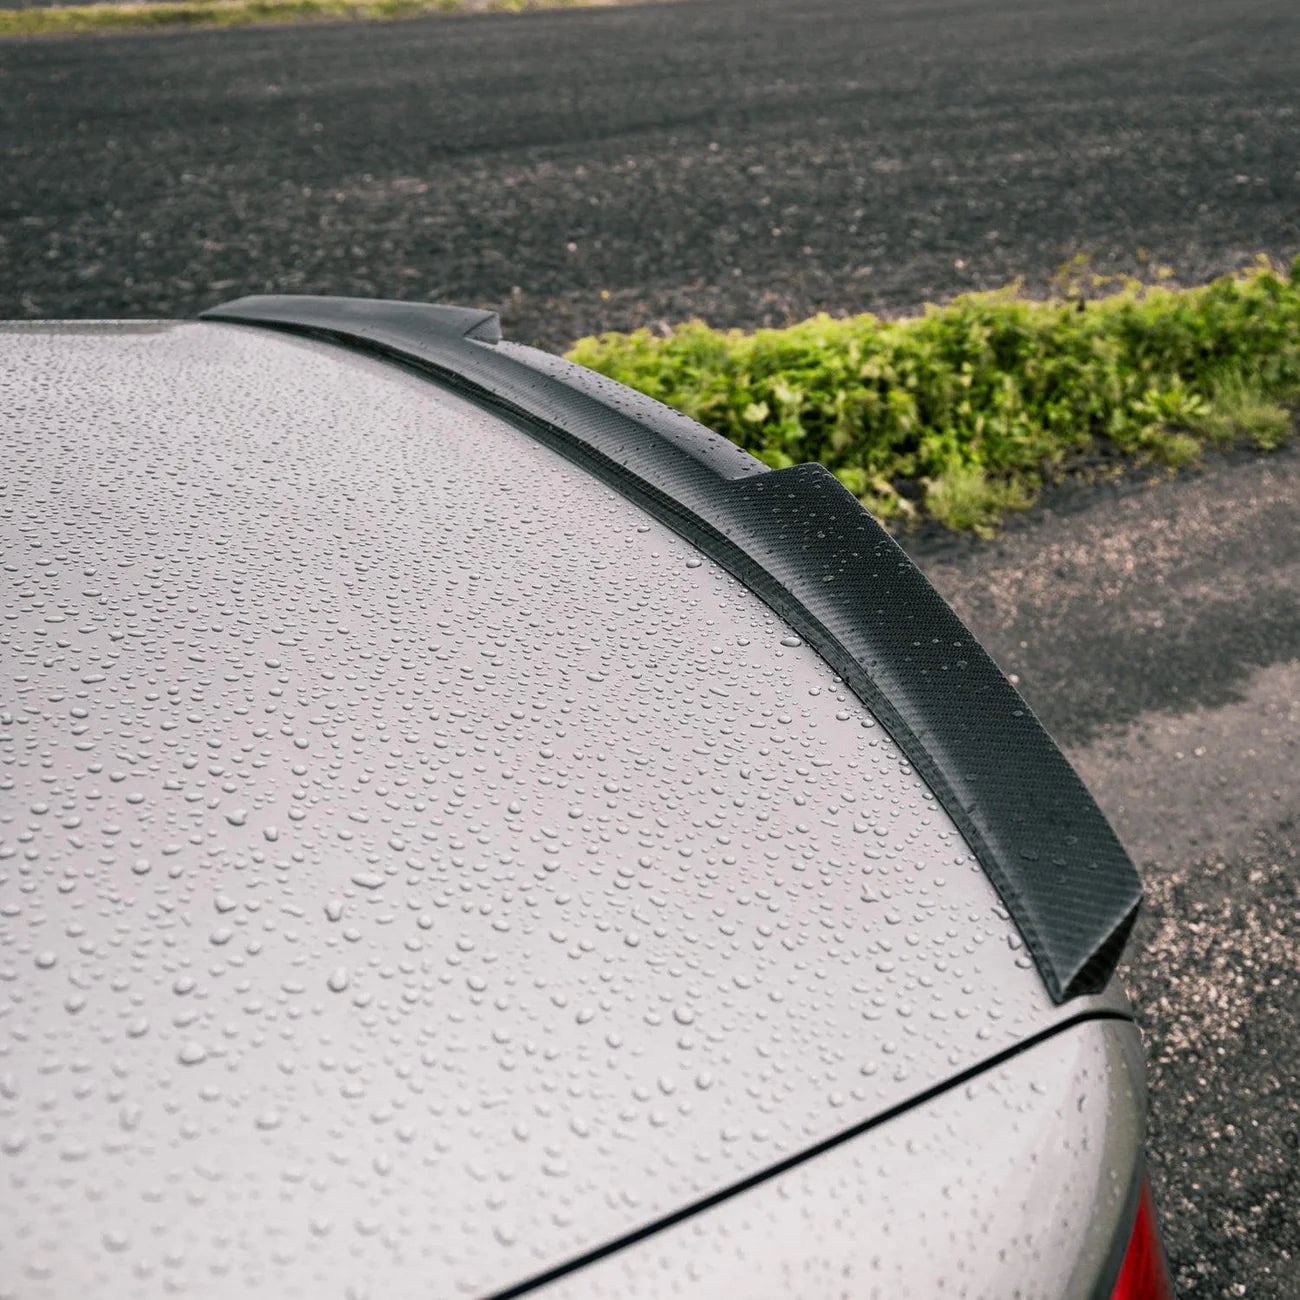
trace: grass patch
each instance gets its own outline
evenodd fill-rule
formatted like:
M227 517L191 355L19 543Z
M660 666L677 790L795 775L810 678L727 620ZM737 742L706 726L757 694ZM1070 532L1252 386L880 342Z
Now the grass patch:
M661 337L645 329L580 339L566 355L676 408L732 440L775 469L813 459L824 464L878 517L900 524L926 516L954 529L989 533L1008 512L1030 506L1044 483L1078 472L1145 463L1181 468L1198 460L1206 446L1276 448L1289 439L1300 395L1300 256L1283 272L1261 256L1253 268L1197 288L1180 289L1125 280L1118 291L1088 300L1079 294L1078 260L1059 272L1056 297L1044 301L1021 297L1019 282L999 291L964 295L911 319L885 322L869 314L841 320L822 315L785 329L720 331L694 320Z
M514 13L545 9L611 6L631 0L171 0L160 3L111 3L0 10L0 37L66 34L173 27L217 27L264 23L279 24L320 20L377 20L475 12Z
M1212 383L1208 409L1190 416L1187 423L1201 437L1217 446L1225 447L1247 442L1262 450L1272 450L1286 443L1291 431L1292 417L1286 407L1264 395L1244 381L1239 374L1230 373Z

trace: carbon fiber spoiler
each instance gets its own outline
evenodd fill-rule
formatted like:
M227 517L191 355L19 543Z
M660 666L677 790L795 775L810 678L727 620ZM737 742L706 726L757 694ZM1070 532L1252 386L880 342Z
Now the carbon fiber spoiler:
M749 587L819 653L879 720L952 818L1000 895L1055 1002L1100 991L1113 972L1140 905L1143 889L1134 866L1083 783L1017 691L900 547L823 465L809 464L773 471L715 433L632 390L549 354L503 342L495 312L392 301L300 296L252 296L202 312L202 319L258 326L324 339L403 364L513 418L527 432L664 522Z

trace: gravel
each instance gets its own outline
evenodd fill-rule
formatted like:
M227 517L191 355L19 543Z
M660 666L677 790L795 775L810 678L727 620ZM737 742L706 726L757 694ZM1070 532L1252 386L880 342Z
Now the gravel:
M1179 1297L1295 1297L1300 1294L1300 1038L1296 1030L1297 955L1300 951L1300 822L1291 819L1261 830L1249 850L1237 857L1147 872L1149 896L1126 975L1140 1008L1148 1048L1149 1082L1154 1098L1148 1157Z

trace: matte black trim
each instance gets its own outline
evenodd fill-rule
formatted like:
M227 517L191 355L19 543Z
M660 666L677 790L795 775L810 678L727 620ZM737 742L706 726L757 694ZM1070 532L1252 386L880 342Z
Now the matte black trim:
M407 365L523 422L528 431L665 522L745 583L811 644L880 721L953 819L1010 912L1055 1002L1101 990L1113 972L1141 902L1141 884L1132 863L1080 779L1019 694L899 546L824 467L813 463L773 472L716 434L602 378L500 341L499 320L492 312L419 304L338 298L250 297L210 309L202 317L324 338Z
M1119 1012L1093 1011L1062 1021L1028 1038L890 1108L694 1202L549 1269L488 1295L484 1300L514 1300L712 1208L787 1172L845 1143L855 1139L910 1110L923 1105L993 1069L1062 1032L1082 1024L1099 1021L1116 1021L1131 1025L1133 1020Z

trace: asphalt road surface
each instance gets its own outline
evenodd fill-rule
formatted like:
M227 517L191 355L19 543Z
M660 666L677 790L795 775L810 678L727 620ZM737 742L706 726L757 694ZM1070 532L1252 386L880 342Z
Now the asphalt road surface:
M1193 283L1261 253L1290 258L1300 247L1300 6L1285 0L671 0L626 8L510 16L0 42L0 316L185 314L241 292L278 290L432 298L502 308L511 337L559 348L582 332L702 314L718 325L780 323L816 310L906 310L964 288L997 285L1022 272L1038 285L1068 256L1084 251L1104 270L1140 269L1140 250Z
M456 301L501 309L510 337L559 349L579 333L704 316L717 325L779 324L817 310L898 312L1023 273L1033 289L1077 251L1107 273L1170 266L1179 282L1196 283L1264 253L1287 261L1300 250L1300 7L1291 0L1050 0L799 0L666 0L625 9L399 23L0 42L0 317L181 315L249 291L331 292ZM1300 1297L1300 823L1300 451L1224 459L1177 481L1061 491L992 544L915 539L908 544L1059 736L1143 866L1152 897L1125 968L1149 1039L1153 1095L1152 1165L1181 1296Z

